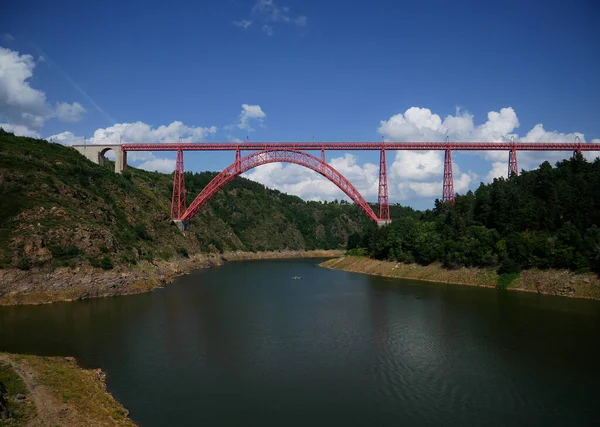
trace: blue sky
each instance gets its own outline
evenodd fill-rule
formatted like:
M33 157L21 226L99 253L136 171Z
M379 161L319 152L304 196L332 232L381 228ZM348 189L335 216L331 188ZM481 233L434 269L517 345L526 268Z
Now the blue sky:
M581 133L587 142L600 137L600 84L597 75L600 65L600 4L594 1L436 2L371 1L367 2L272 0L201 2L47 2L23 0L4 7L0 22L0 71L0 122L19 133L38 135L70 144L85 136L96 142L121 136L126 142L176 140L179 136L196 141L225 141L249 138L254 141L324 140L337 141L443 139L447 133L454 140L541 140L571 140ZM390 153L390 195L392 200L422 208L441 195L440 153ZM305 169L295 166L267 165L250 172L248 177L306 198L339 199L343 194ZM456 190L465 191L507 170L505 153L471 154L458 153L454 155ZM378 161L376 153L329 153L330 160L372 201L376 196L373 167ZM186 154L186 170L220 169L232 162L231 153ZM154 153L133 163L166 171L174 164L174 156ZM544 157L554 161L561 156L521 155L519 167L534 168Z

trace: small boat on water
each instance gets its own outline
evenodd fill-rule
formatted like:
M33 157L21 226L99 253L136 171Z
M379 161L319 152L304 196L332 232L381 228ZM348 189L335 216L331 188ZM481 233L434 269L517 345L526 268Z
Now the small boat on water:
M301 276L293 276L292 279L297 280L301 279Z

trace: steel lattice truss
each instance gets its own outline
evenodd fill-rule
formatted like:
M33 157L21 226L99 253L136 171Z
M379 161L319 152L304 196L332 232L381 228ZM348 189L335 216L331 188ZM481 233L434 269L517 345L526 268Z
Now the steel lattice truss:
M452 164L452 151L448 149L445 152L444 168L443 185L443 194L442 199L443 201L453 203L455 195L454 190L454 186Z
M346 194L375 222L379 219L372 209L357 190L342 174L322 160L307 153L293 150L279 149L281 150L255 152L245 157L236 156L236 161L221 172L202 190L179 219L184 220L191 220L205 204L221 189L239 175L258 166L270 163L284 162L297 164L312 169L332 182Z
M151 144L147 143L133 144L123 144L120 148L124 151L176 151L180 150L191 151L234 151L241 150L245 151L302 150L306 151L335 150L351 151L356 150L438 150L471 151L508 151L512 150L521 151L600 151L600 144L573 142L575 143L556 143L546 142L533 143L511 142L387 142L284 142L231 143L165 143Z
M386 151L409 150L443 150L445 154L442 201L453 204L455 198L452 165L452 151L509 151L508 176L518 175L517 151L571 151L575 154L585 151L600 151L600 144L576 142L540 142L536 143L518 142L339 142L259 142L231 143L227 142L211 143L147 143L115 145L114 147L123 151L177 151L177 159L174 179L171 217L175 220L189 220L222 188L240 174L263 164L281 162L294 163L310 168L327 178L343 191L374 221L381 225L390 222L389 209ZM325 150L343 151L366 150L380 151L379 192L378 196L379 218L353 185L336 170L326 163ZM183 151L235 151L235 162L217 175L201 192L186 210L183 159ZM320 159L302 151L320 151ZM241 151L254 151L246 157L241 157Z
M182 216L186 209L186 196L184 174L183 151L177 150L176 167L174 173L173 188L171 210L171 218L178 218Z

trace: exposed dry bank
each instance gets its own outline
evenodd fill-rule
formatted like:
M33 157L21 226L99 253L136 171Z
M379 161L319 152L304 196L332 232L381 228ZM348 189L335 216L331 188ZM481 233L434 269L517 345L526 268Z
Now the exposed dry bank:
M436 282L488 287L496 287L502 281L502 277L492 270L477 268L461 268L454 270L445 269L439 264L433 264L426 266L419 265L377 260L365 257L351 256L346 256L322 262L321 266L328 268L388 277L411 279ZM600 279L593 273L578 274L565 270L550 270L544 271L531 269L523 271L506 286L507 289L581 298L600 299Z
M14 426L130 426L136 425L128 418L128 411L107 392L104 380L105 376L100 370L86 370L79 367L74 359L69 357L46 357L0 353L0 380L5 386L5 400L9 409L9 418L0 421L1 425Z
M223 254L198 254L166 261L142 261L133 266L117 266L111 270L96 268L86 264L74 267L62 267L50 270L46 269L25 271L18 269L0 269L0 305L19 305L48 303L58 301L71 301L81 299L143 293L161 287L171 282L178 276L197 269L214 267L221 265L226 261L285 258L312 257L339 257L343 252L336 250L315 250L310 251L244 252L227 252Z

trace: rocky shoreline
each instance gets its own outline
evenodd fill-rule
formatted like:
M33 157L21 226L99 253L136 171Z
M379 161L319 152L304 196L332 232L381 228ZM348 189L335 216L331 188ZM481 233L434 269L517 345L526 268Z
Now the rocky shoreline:
M339 257L343 251L335 250L316 250L311 251L247 252L227 252L223 254L196 254L189 257L166 261L140 262L134 266L117 266L111 270L104 270L87 265L82 265L71 268L65 267L50 270L24 271L17 269L0 269L0 306L40 304L62 301L71 301L83 299L143 293L163 287L177 277L197 269L217 267L228 261L288 258L323 257Z
M423 281L483 287L494 288L498 287L500 277L495 270L476 268L461 268L454 270L445 269L439 264L433 264L425 266L378 260L357 256L344 256L339 258L328 260L320 264L322 267L385 277L409 279ZM600 279L596 274L590 273L577 274L566 270L532 270L523 271L506 286L507 290L530 292L551 295L600 300Z

